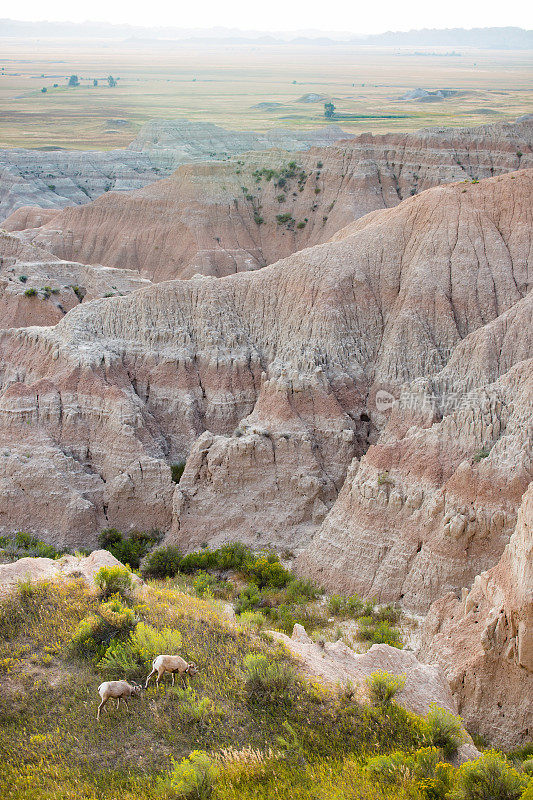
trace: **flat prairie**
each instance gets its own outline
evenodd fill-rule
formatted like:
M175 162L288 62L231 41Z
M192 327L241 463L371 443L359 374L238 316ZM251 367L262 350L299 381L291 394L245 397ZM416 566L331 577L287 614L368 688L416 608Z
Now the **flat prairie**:
M108 149L128 145L144 122L152 118L183 118L214 123L237 130L264 130L276 126L306 128L325 124L324 101L331 100L337 109L335 122L351 133L405 131L428 126L461 126L511 120L533 109L532 52L434 48L365 47L340 44L332 46L239 44L213 45L165 41L111 41L19 40L3 38L0 60L0 147ZM415 88L455 90L446 100L434 95L424 100L402 98ZM70 74L79 76L80 86L67 87ZM106 76L118 78L117 87L109 87ZM314 101L305 95L319 96Z

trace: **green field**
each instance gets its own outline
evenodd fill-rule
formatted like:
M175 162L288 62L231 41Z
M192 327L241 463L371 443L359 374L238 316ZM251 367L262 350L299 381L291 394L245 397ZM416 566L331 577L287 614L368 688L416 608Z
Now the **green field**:
M356 47L345 45L325 47L266 45L198 45L177 43L26 41L3 39L0 63L0 146L88 148L106 149L128 145L144 122L154 117L207 121L235 129L265 130L273 126L308 127L324 124L323 101L307 103L298 99L311 92L333 100L339 115L354 115L337 121L346 131L356 132L406 131L428 126L471 125L511 120L531 110L533 97L531 82L532 58L530 52L458 50L459 55L437 54L434 48L425 55L414 49ZM401 96L416 87L460 89L462 95L438 102L402 101ZM82 84L76 88L66 88L66 76L77 73ZM109 88L106 79L109 73L120 79L116 88ZM253 107L261 103L280 103L269 109Z

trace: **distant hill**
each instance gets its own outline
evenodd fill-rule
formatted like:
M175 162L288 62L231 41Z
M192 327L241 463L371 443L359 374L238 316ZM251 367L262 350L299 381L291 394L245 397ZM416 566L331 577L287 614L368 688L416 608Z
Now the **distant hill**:
M468 47L496 49L533 49L533 31L515 27L494 27L492 28L476 28L468 30L463 28L445 29L430 29L414 30L406 32L388 32L364 38L366 43L378 45ZM361 42L361 37L355 37L352 41Z
M347 43L384 46L470 47L496 49L533 49L533 31L515 27L476 28L469 30L461 28L449 29L426 29L403 32L387 32L380 34L365 36L346 33L309 30L286 32L263 32L230 28L190 29L171 27L146 27L95 22L80 23L40 21L34 22L0 19L0 37L31 38L115 39L146 44L161 40L184 41L197 44L208 43L218 43L270 45L276 44L313 45L331 45Z

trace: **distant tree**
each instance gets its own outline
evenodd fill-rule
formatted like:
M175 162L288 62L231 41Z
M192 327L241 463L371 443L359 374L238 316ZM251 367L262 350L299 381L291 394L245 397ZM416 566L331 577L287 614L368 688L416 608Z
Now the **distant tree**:
M59 84L55 83L54 85L53 83L53 88L58 88Z
M116 79L111 75L110 74L107 78L108 85L111 87L115 87L117 84Z
M93 86L98 86L98 81L97 79L93 79Z
M334 116L335 108L334 104L331 102L326 102L324 106L325 111L324 112L326 118L331 118Z
M71 75L68 82L68 86L73 87L79 86L79 80L78 76L73 74L74 75Z
M45 87L44 86L41 90L42 93L46 93L47 92L47 88Z

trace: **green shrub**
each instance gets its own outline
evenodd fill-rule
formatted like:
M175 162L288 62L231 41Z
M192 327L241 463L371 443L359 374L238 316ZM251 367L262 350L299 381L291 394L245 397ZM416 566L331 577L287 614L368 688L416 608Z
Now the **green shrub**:
M357 636L359 640L375 643L384 643L399 649L403 648L400 631L397 628L391 627L387 621L375 622L372 616L364 616L359 618Z
M115 528L103 529L98 537L98 542L100 547L109 551L121 562L128 565L133 568L137 569L140 565L141 560L156 543L161 539L162 535L159 531L143 532L135 530L125 536Z
M135 620L134 612L122 602L120 595L118 593L111 596L109 600L100 604L99 609L100 616L108 626L118 632L128 631L134 626Z
M167 777L160 781L162 790L167 797L171 797L177 800L207 800L211 795L214 783L218 773L218 768L206 752L194 750L188 757L179 761L172 759L173 766Z
M105 653L106 645L113 637L118 632L109 626L99 614L93 614L80 621L69 643L69 649L71 653L80 658L91 658L95 656L101 657Z
M375 608L372 613L373 619L377 622L385 621L391 625L398 623L401 617L401 609L396 604L387 604L387 605Z
M173 545L159 548L148 554L143 563L141 569L143 577L149 578L162 579L175 576L179 570L182 559L182 555L178 547Z
M63 553L57 550L54 546L39 540L34 536L24 531L20 531L16 533L12 543L6 536L4 546L8 547L10 557L19 557L22 555L26 555L34 557L41 557L53 559L59 558Z
M330 613L335 615L339 615L344 612L345 606L345 598L339 595L332 595L328 601L328 609Z
M236 543L223 546L216 551L216 564L219 569L226 570L242 570L247 561L252 557L251 549L240 543Z
M478 463L482 460L486 458L490 455L490 450L484 447L478 451L474 454L473 459L473 463Z
M373 619L374 609L373 601L364 602L356 593L355 595L347 597L339 595L332 595L328 602L328 609L331 614L338 616L349 616L357 619L365 614Z
M247 629L258 631L262 629L266 624L267 621L264 615L258 611L246 611L238 616L237 620L240 625Z
M384 708L389 706L397 692L402 689L405 683L405 678L402 676L396 676L381 670L373 673L366 681L368 687L369 695L372 704L377 707Z
M447 758L453 758L456 754L459 748L466 740L466 734L464 730L461 718L439 707L432 703L431 710L426 717L429 738L432 745L441 749Z
M29 549L34 547L38 544L38 539L27 532L20 531L15 534L14 540L17 547L23 549Z
M387 755L381 755L373 758L368 761L365 769L373 779L386 785L411 785L414 790L418 789L429 800L444 800L451 788L453 779L453 769L450 765L442 763L439 749L432 747L421 749L411 754L400 751L395 751Z
M257 609L260 605L262 601L262 597L256 585L252 584L244 589L240 592L235 606L235 613L239 615L247 611L251 611Z
M533 756L533 742L529 742L508 752L507 755L508 758L514 761L525 761L528 757Z
M295 624L299 621L297 616L294 612L294 608L286 604L282 604L269 610L269 618L275 623L274 626L289 635L291 634L294 628Z
M182 647L182 639L180 631L168 628L159 630L143 622L139 622L136 626L134 631L130 634L129 643L133 651L145 665L149 666L156 656L162 654L173 654Z
M206 570L217 566L217 558L216 551L212 551L208 549L204 549L200 551L190 553L181 559L179 566L179 571L185 574L190 574L198 570Z
M522 766L525 773L529 776L533 777L533 758L532 760L531 758L524 761Z
M82 658L103 657L111 640L123 638L130 632L135 622L133 611L123 604L121 597L117 594L99 605L97 612L81 620L73 634L69 644L69 649L72 654Z
M193 587L197 596L202 597L214 596L215 597L227 597L230 591L230 584L226 581L217 580L217 577L203 571L199 571L196 575L193 581Z
M349 616L356 618L360 617L362 614L365 606L363 600L356 594L346 598L346 610Z
M139 666L139 661L131 646L128 642L124 642L113 640L106 650L104 655L97 664L98 670L113 677L131 679L139 676L140 672Z
M37 295L37 292L35 288L29 288L24 291L24 295L27 297L33 297Z
M185 461L181 461L170 465L172 482L179 483L184 471L186 463Z
M278 588L282 588L286 586L291 579L291 574L279 561L278 557L274 554L260 555L254 560L249 561L245 564L244 571L247 576L261 589L267 586Z
M279 226L286 223L292 220L293 218L291 213L286 213L282 214L276 215L276 219Z
M244 658L243 664L246 677L246 689L250 697L254 699L264 699L275 700L284 698L295 682L295 673L290 664L282 661L270 661L264 654L250 654Z
M288 582L285 595L288 602L304 603L310 600L316 600L321 593L319 588L311 581L307 579L293 579Z
M510 766L506 760L498 753L494 751L490 751L474 761L464 763L458 770L456 776L456 785L450 796L450 800L519 800L529 781L528 777Z
M35 555L39 557L54 559L60 558L61 554L55 547L42 541L38 541L35 547Z
M117 593L124 595L130 592L132 588L132 577L131 573L126 567L118 566L101 567L94 576L94 583L98 586L103 597L108 597Z
M138 678L144 674L156 656L162 654L172 654L182 647L182 639L180 631L167 628L159 630L143 622L138 622L133 632L129 626L130 634L126 641L116 638L112 639L97 665L98 670L118 677L123 676L134 678ZM115 636L118 637L125 628L115 627Z

